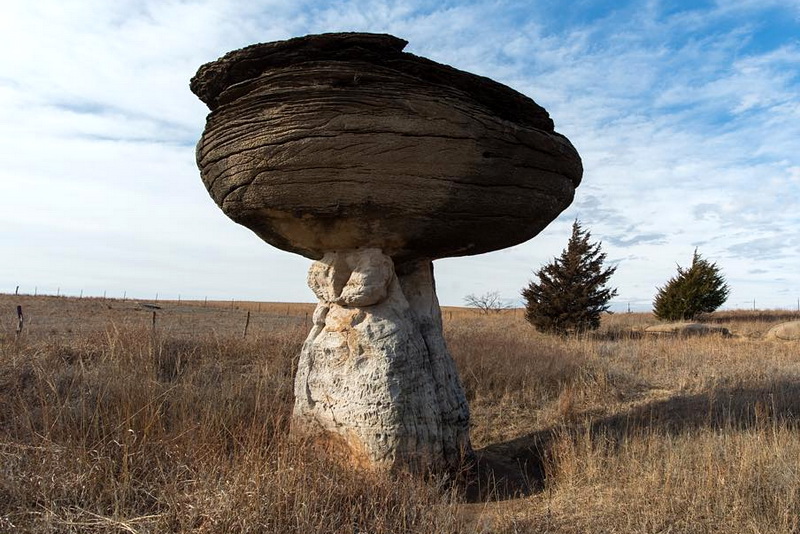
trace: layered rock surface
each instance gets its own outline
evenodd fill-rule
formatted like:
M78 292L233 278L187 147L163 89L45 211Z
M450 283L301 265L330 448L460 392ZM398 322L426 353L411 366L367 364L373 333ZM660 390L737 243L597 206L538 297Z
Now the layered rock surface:
M200 68L190 87L212 110L197 150L198 165L207 188L225 213L275 246L318 260L328 251L378 247L398 262L482 253L518 244L536 235L569 204L583 173L580 158L568 140L556 132L546 111L530 99L494 81L402 52L406 42L390 35L361 34L327 34L247 47Z

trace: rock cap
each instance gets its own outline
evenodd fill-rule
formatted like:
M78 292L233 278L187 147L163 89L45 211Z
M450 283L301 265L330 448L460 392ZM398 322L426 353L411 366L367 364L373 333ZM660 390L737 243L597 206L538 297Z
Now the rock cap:
M391 35L336 32L244 47L200 68L190 87L211 109L196 155L202 178L211 195L226 214L273 245L318 260L328 251L378 248L398 263L481 253L516 245L536 235L570 204L583 172L580 157L569 141L555 130L548 113L531 99L497 82L401 51L407 42Z

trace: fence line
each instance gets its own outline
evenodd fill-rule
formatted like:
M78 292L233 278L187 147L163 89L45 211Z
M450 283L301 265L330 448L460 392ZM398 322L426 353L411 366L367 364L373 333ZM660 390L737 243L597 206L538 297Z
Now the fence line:
M94 295L90 295L83 289L77 290L76 294L71 295L66 292L61 293L61 286L57 287L54 294L48 294L46 289L40 290L38 285L34 286L32 293L26 293L24 287L20 285L16 285L13 292L13 296L51 296L67 298L94 298L106 300L129 300L127 290L123 290L121 297L109 296L108 290L99 291ZM651 311L650 302L639 299L624 301L616 299L611 301L612 308L616 308L618 312L637 313ZM227 303L232 308L245 308L254 303L257 307L256 312L261 312L261 301L219 298L210 300L207 295L202 297L203 306L217 306L221 303ZM154 292L153 302L164 301L190 304L202 300L199 296L195 298L189 298L184 294L180 293L176 294L175 299L164 299L164 295L160 292ZM792 310L800 312L800 297L796 297L796 301L788 305L763 308L765 310ZM753 298L740 302L752 311L757 311L758 298ZM716 311L732 311L740 308L724 306ZM150 299L142 297L130 297L130 300L138 300L145 301ZM443 306L443 308L461 308L464 306ZM287 306L286 315L295 315L291 311Z

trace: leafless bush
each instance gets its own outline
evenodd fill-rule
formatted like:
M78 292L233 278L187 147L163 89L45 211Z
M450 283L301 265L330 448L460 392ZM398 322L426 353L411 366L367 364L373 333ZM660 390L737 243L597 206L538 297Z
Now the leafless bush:
M470 294L463 299L467 306L478 309L483 314L498 313L504 310L511 309L512 305L506 300L501 298L499 292L495 291L491 291L480 295Z

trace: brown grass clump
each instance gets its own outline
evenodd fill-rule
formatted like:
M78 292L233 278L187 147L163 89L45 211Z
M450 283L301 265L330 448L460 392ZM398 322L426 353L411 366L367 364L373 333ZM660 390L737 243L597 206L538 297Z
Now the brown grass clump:
M538 428L571 419L579 410L588 410L598 399L616 395L614 381L620 378L610 375L594 361L589 345L580 341L569 341L539 334L523 321L515 321L511 316L487 315L461 319L447 324L445 331L449 347L458 365L473 415L477 421L492 420L491 425L475 425L472 435L473 445L480 446L511 438Z
M308 328L304 308L161 303L154 331L151 309L130 301L0 296L0 396L0 532L135 532L511 533L526 532L577 533L587 532L774 533L800 532L800 427L800 352L798 344L762 341L763 333L786 315L727 312L706 320L731 329L739 338L650 338L634 334L655 321L649 313L608 315L600 331L583 337L558 338L539 335L514 311L483 316L467 310L445 310L445 333L469 397L482 487L465 493L437 479L420 480L404 474L368 473L345 468L311 443L288 434L295 361ZM16 301L21 300L29 319L21 338L14 335ZM244 309L251 312L248 337L243 337Z

